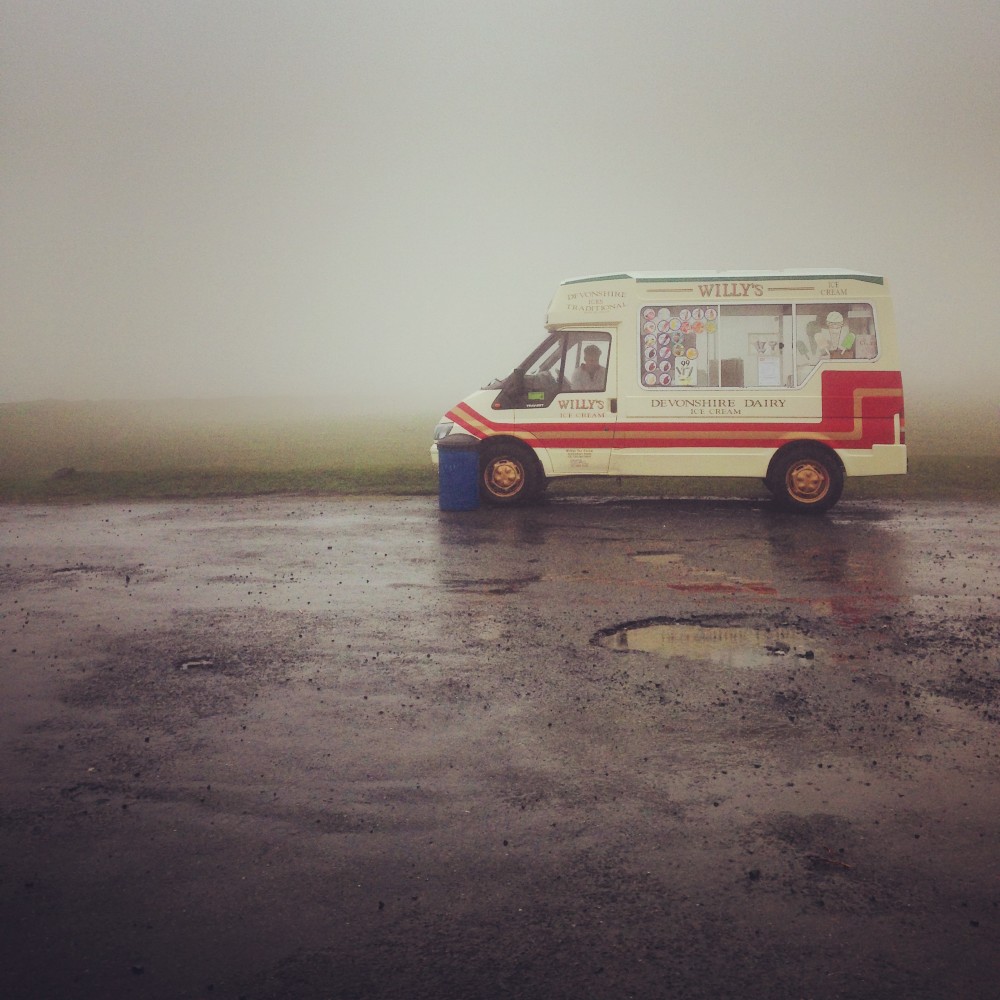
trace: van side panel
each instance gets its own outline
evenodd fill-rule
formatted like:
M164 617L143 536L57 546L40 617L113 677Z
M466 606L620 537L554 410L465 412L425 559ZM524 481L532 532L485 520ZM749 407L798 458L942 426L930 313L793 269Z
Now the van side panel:
M822 374L821 415L818 422L757 418L752 421L698 420L671 417L660 421L621 420L615 434L615 448L621 450L661 448L777 448L790 441L804 439L819 441L834 448L870 448L875 444L895 444L895 418L902 410L902 387L900 372L845 370L826 369ZM747 393L733 389L731 393L737 405Z
M815 441L841 452L848 474L886 474L899 471L900 455L905 472L905 453L896 437L903 406L901 375L895 372L826 369L822 374L822 412L819 421L798 420L710 421L676 418L657 421L620 420L611 441L606 431L585 420L556 423L496 421L464 401L447 414L467 433L481 439L496 435L513 436L535 450L547 471L553 470L548 449L612 449L610 473L626 475L725 475L764 476L774 451L793 441ZM849 451L869 453L863 462L848 458ZM884 462L872 451L877 446L895 446L887 451L878 450Z

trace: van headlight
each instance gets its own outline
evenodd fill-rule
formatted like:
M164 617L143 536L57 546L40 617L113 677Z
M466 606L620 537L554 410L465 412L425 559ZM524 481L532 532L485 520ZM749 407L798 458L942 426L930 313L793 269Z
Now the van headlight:
M442 420L436 426L434 430L433 440L436 442L448 436L454 428L454 424L452 421Z

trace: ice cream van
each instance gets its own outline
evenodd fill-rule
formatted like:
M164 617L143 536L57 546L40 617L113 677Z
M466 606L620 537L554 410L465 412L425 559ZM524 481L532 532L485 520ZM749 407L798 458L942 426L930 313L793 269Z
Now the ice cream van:
M741 272L634 272L575 278L561 283L548 309L545 337L509 375L468 396L447 413L435 429L432 456L437 461L436 441L460 432L478 441L480 497L493 504L514 504L536 499L551 478L573 476L760 476L778 503L791 510L819 513L838 502L846 477L906 473L903 392L890 296L884 277L843 269L808 269Z

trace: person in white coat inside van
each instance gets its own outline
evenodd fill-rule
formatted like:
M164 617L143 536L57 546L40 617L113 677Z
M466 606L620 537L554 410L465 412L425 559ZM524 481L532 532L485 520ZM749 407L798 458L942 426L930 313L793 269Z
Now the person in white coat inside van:
M815 336L816 350L816 361L831 357L836 358L854 355L848 353L854 342L854 336L849 327L845 327L844 315L836 310L827 314L825 326L818 330Z
M570 380L572 389L576 391L604 391L606 383L606 369L600 364L601 356L601 350L596 344L590 344L584 348L583 355L584 359L582 364L577 367Z

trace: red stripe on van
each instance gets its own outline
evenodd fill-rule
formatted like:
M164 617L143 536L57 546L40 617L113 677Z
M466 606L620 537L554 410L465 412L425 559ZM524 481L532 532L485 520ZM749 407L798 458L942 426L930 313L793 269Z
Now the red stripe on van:
M870 449L876 444L895 444L895 417L903 413L902 380L899 372L866 372L827 370L822 373L822 415L819 422L744 419L730 422L699 421L665 418L661 420L619 420L616 424L581 421L502 423L484 416L463 402L448 413L448 417L477 439L502 434L518 437L533 448L605 448L628 449L668 447L673 448L776 448L793 439L819 440L835 448ZM728 388L733 395L744 391Z

